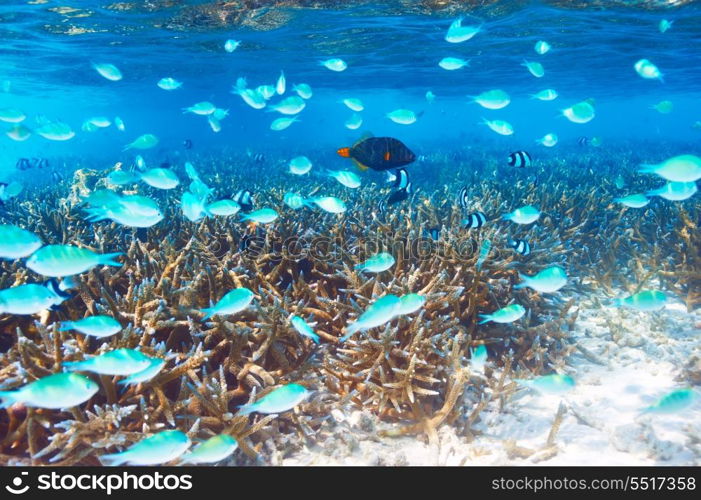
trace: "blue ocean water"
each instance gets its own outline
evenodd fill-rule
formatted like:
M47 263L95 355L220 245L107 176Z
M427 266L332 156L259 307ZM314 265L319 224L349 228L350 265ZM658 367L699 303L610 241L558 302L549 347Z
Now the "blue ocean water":
M191 139L195 151L278 152L283 155L331 151L354 142L363 133L397 136L419 154L479 144L506 150L544 148L533 141L553 131L561 141L553 150L574 146L579 136L600 137L606 145L626 140L635 143L694 143L701 134L692 124L701 119L698 83L701 79L701 7L692 4L677 8L606 7L593 9L559 8L542 3L501 2L465 13L454 9L426 14L394 2L362 4L341 9L278 7L262 7L240 15L243 24L226 26L233 10L224 3L192 1L113 3L99 1L5 1L0 7L0 83L0 108L18 108L27 115L26 126L31 130L37 115L67 123L77 134L67 142L48 141L36 135L21 143L2 136L0 174L6 181L19 157L75 157L97 169L125 160L122 148L141 134L150 133L161 139L158 147L144 153L150 161L177 160L184 140ZM275 83L282 69L289 84L308 83L315 93L296 123L282 133L269 130L270 122L281 115L251 108L230 91L238 77L246 77L251 87ZM181 108L206 100L230 112L218 134L213 132L203 117L183 113ZM484 109L466 97L497 87L509 93L513 102L502 110ZM590 97L595 100L597 117L587 124L570 123L560 110ZM480 32L470 40L455 45L444 40L449 24L462 14L466 24L482 26ZM352 113L339 100L350 97L361 99L365 105L362 129L353 132L343 126ZM112 126L92 132L81 132L81 123L94 116L122 117L127 129L122 133ZM643 79L634 71L633 64L642 57L653 61L664 75L663 81ZM393 123L384 115L400 107L424 114L410 126ZM119 82L107 81L90 66L94 62L115 64L125 76ZM497 135L480 122L485 118L512 122L516 133L507 137ZM440 69L437 61L448 56L470 59L470 66L453 72ZM349 63L346 72L331 72L318 62L336 56ZM525 60L542 62L546 76L536 79L520 64ZM529 95L547 88L555 89L560 96L550 103L531 99ZM164 91L155 85L162 77L172 77L184 83L177 91ZM672 113L663 114L650 107L664 99L673 102ZM533 47L541 39L553 46L549 53L538 56ZM242 41L232 54L223 49L227 38ZM664 34L657 27L663 18L674 22ZM432 105L424 97L429 89L437 96ZM189 14L192 9L205 9L206 14Z

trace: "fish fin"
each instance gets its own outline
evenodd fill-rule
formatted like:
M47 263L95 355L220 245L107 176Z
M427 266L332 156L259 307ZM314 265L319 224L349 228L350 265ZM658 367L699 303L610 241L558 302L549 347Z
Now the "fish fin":
M350 148L348 147L338 148L337 153L338 155L345 158L350 158Z
M124 254L121 252L117 252L113 253L104 254L100 255L99 264L117 267L121 267L123 264L113 259Z
M650 164L641 164L638 170L639 173L654 173L657 169L658 165Z
M124 464L129 460L129 456L122 452L122 453L109 454L100 456L99 459L102 464L106 466L119 466Z
M238 406L239 410L236 415L237 416L241 416L248 415L256 411L255 403L251 403L253 404L249 404Z
M205 321L211 318L215 313L215 309L213 307L211 308L204 308L199 311L205 313L205 315L202 319L202 321Z
M356 159L352 159L352 160L356 167L362 171L367 171L369 167L361 163L357 160Z
M374 137L373 133L368 131L365 131L361 136L353 145L354 146L370 138Z
M487 323L491 321L491 315L487 314L479 314L479 315L482 319L483 320L477 323L479 324L483 324Z
M519 272L519 278L524 281L521 283L515 284L512 289L520 289L524 288L528 286L528 277L523 275Z
M61 366L68 371L78 371L80 370L80 366L83 362L68 362L64 361Z
M58 328L58 331L61 332L70 330L73 328L74 324L71 320L66 322L62 322Z
M0 397L3 401L0 404L0 409L9 407L17 402L17 391L0 391Z

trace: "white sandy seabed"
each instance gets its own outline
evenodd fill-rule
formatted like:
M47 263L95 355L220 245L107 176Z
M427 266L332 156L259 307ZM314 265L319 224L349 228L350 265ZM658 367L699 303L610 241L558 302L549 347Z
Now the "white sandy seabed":
M672 390L690 386L687 369L691 363L697 376L701 370L701 309L689 314L681 304L669 304L662 311L647 313L599 306L583 299L572 339L586 350L587 357L577 351L567 359L566 370L576 381L576 387L565 396L542 396L527 389L518 392L500 413L496 401L490 402L472 428L480 434L472 439L457 434L455 427L444 425L438 429L439 444L430 446L425 438L410 436L395 438L377 437L377 430L393 427L359 411L334 412L335 431L323 441L304 446L288 456L279 456L273 461L280 465L589 465L603 466L664 465L701 465L701 398L697 398L693 406L676 414L640 414L640 410ZM561 402L565 404L560 426L550 446L546 444ZM609 328L606 318L619 330L613 333Z

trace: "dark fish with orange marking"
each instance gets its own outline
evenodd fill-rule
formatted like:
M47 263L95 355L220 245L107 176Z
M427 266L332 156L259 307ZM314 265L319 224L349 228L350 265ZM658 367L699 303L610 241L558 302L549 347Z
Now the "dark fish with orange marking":
M378 171L382 171L401 167L415 161L416 155L405 145L399 140L389 137L370 137L361 140L352 146L340 149L336 152L342 157L352 159L356 166L362 170L372 169Z

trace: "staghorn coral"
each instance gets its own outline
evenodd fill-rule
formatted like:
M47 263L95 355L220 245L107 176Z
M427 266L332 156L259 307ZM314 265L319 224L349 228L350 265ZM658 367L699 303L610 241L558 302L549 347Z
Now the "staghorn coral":
M135 191L156 198L167 220L145 230L132 230L107 222L85 223L78 197L102 185L106 172L79 170L70 182L36 189L29 201L10 201L0 219L29 228L47 242L80 244L101 252L124 251L122 268L95 268L79 277L77 294L57 311L31 317L1 315L0 387L7 390L62 369L60 364L119 347L140 347L145 354L167 360L164 370L149 382L123 388L111 377L94 377L102 389L89 402L68 412L27 409L18 404L0 413L0 462L8 464L97 465L99 455L120 449L159 429L176 427L202 440L224 431L236 437L242 450L226 463L274 463L283 451L311 440L336 408L356 407L396 426L382 435L424 434L435 443L439 425L455 425L468 437L487 401L498 400L503 410L516 389L510 379L565 369L565 358L578 347L567 336L577 318L576 293L602 290L611 296L655 282L683 297L690 309L699 306L699 250L699 205L662 203L638 213L609 204L616 193L610 182L592 182L587 154L559 158L526 174L498 168L493 159L498 155L486 148L434 154L412 168L415 183L423 188L413 199L380 215L376 208L380 188L370 186L350 193L331 181L322 185L323 193L348 199L351 209L342 217L309 210L295 212L285 209L276 223L262 228L241 223L235 218L208 218L193 224L181 217L176 192L157 192L141 184ZM246 169L255 168L244 156L191 158L221 199L246 179L260 206L279 206L285 189L309 190L304 181L276 173L252 183ZM340 342L345 327L377 297L389 294L424 294L427 304L419 311ZM313 397L291 412L274 417L237 417L235 408L289 381L315 389ZM566 290L571 301L513 288L521 271L530 274L552 263L565 266L573 280ZM118 336L101 340L58 331L55 323L92 314L111 314L126 327ZM255 308L202 322L201 310L233 288L245 286L256 292ZM504 306L515 299L530 311L521 323L476 325L477 314ZM497 215L529 202L538 205L545 213L537 225L526 228L494 221ZM389 271L372 276L358 274L353 266L379 250L392 252L397 262ZM39 280L19 262L2 262L0 289ZM486 343L494 364L483 378L470 373L468 348ZM322 342L317 346L297 334L288 323L290 313L312 320ZM493 219L484 229L468 231L459 227L462 216L480 208ZM506 247L506 236L529 238L534 252L525 258ZM455 193L466 184L473 207L463 213L455 204ZM489 237L493 248L480 272L475 267L481 242ZM477 168L454 171L448 167L467 159ZM600 165L600 176L612 179L619 170ZM441 227L437 242L424 235L424 229ZM256 242L242 251L243 236L255 236ZM638 161L620 154L622 169ZM630 177L628 182L652 184L650 179ZM671 244L655 245L661 236Z

